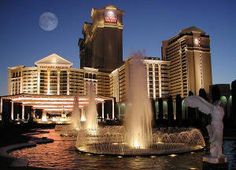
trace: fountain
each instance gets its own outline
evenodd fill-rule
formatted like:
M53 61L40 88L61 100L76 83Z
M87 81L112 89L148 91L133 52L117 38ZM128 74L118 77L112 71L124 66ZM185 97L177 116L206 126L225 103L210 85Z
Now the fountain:
M141 58L136 55L135 57L131 58L129 68L129 81L127 107L125 115L125 121L124 126L113 126L97 127L97 115L94 115L96 112L95 102L92 102L94 94L90 94L90 104L94 106L87 110L89 111L86 116L86 129L79 130L77 137L76 146L77 149L82 152L97 154L120 155L130 156L145 155L154 155L178 153L188 152L201 149L206 146L202 135L199 130L190 128L188 129L172 128L164 129L152 129L151 123L152 119L152 115L150 103L147 93L147 88L145 85L146 77L145 73L146 73L144 65L142 62ZM96 133L90 133L87 129L96 129ZM91 85L90 87L90 93L91 91Z
M128 145L135 148L148 148L152 143L152 125L151 127L152 115L150 101L148 97L146 84L146 71L143 63L141 59L137 56L136 56L131 60L129 69L130 73L130 78L129 76L130 82L129 81L128 100L128 107L125 114L125 120L126 138Z
M98 127L97 112L96 103L95 99L94 86L92 82L88 83L88 93L89 103L87 107L86 119L85 123L85 127L88 131L96 133Z
M72 129L74 129L79 130L81 127L80 119L81 115L80 117L79 103L78 96L77 94L74 98L74 103L71 119Z

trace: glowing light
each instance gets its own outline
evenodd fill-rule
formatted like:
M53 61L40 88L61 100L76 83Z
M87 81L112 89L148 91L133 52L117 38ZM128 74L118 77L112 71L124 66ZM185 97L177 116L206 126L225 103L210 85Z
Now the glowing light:
M43 122L47 122L48 120L46 114L43 114L41 119Z
M17 97L19 98L15 98L11 100L15 101L30 100L36 101L34 100L39 101L63 101L68 100L69 101L73 101L73 98L40 98L26 97Z
M224 107L227 103L227 98L225 96L221 96L220 99L220 100Z
M67 111L71 111L71 109L67 109L63 108L65 109L61 108L62 109L58 108L47 108L49 109L44 109L44 111L63 111L61 110ZM34 106L34 108L35 108L35 107Z
M168 156L172 157L176 157L178 155L174 154L172 154Z
M84 122L86 121L86 118L84 114L81 115L81 120L79 121Z
M53 104L59 104L57 105L64 104L62 105L71 104L72 106L73 102L65 102L53 101ZM37 104L41 104L43 103L39 101L31 102L30 102L26 101L28 102L23 102L24 105L31 104L35 104L33 105ZM52 101L49 102L52 103Z
M121 159L122 157L123 156L119 156L117 157Z
M137 149L142 147L141 146L141 145L139 141L137 140L136 139L133 143L133 147Z
M84 147L79 147L79 150L84 151L87 149Z
M197 38L194 39L194 44L197 45L199 45L199 39Z

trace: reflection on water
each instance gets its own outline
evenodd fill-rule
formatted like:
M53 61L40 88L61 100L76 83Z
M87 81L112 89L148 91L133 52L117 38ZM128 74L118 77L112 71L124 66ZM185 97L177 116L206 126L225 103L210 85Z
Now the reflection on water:
M236 140L226 140L228 141L224 141L224 154L228 156L227 157L229 164L229 169L234 170L236 169Z
M10 154L13 156L18 157L25 158L29 160L29 165L35 167L51 168L60 169L102 169L106 170L115 169L144 169L173 170L188 170L192 168L198 169L202 169L202 158L203 152L199 152L183 154L178 155L174 157L169 156L143 157L124 157L120 158L116 157L108 156L91 155L79 153L74 147L75 139L71 137L61 137L52 129L49 134L41 134L36 136L44 137L43 136L52 138L56 141L53 143L38 145L37 147L24 149L15 151ZM224 141L224 147L225 153L229 160L229 165L230 169L236 169L236 141Z

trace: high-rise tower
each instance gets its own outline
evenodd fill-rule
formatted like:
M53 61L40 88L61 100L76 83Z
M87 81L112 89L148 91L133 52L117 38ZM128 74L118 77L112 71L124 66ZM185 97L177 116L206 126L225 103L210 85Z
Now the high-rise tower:
M208 94L209 92L209 87L212 83L211 59L210 48L210 40L209 36L202 30L198 28L193 26L182 30L178 35L162 42L162 58L171 62L170 65L170 82L169 86L171 95L175 96L179 94L184 97L187 96L189 91L191 91L195 94L198 94L199 89L204 88Z
M83 26L83 31L84 39L79 39L80 55L80 67L92 67L98 69L102 71L110 72L122 65L122 55L123 51L122 42L123 20L122 22L123 11L119 9L114 6L110 5L105 7L101 9L97 9L93 8L91 12L92 23L85 22Z

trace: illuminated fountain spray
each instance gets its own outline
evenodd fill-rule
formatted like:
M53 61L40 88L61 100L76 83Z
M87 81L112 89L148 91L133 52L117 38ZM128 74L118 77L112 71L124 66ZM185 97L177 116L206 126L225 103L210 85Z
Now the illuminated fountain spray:
M80 117L79 103L78 96L77 94L74 98L74 102L72 114L72 128L78 130L79 130L81 126L80 119L81 115Z
M87 107L86 118L85 126L87 130L88 130L93 133L96 133L98 126L97 111L95 98L94 87L93 83L89 83L88 86L88 93L89 103Z
M43 112L41 120L43 122L47 122L48 121L47 116L48 115L44 112Z
M142 149L150 147L152 144L152 128L151 123L152 119L152 115L150 102L148 98L146 83L146 73L145 66L141 59L141 57L137 55L130 60L129 75L130 80L128 94L128 101L127 108L125 116L125 120L126 138L128 145L133 148L138 148Z
M146 70L141 58L142 55L136 55L128 60L129 77L128 88L128 100L126 104L125 123L121 126L110 126L98 127L94 88L92 84L89 85L89 105L86 114L86 129L79 130L76 143L76 147L79 151L84 152L105 155L103 154L114 155L125 155L129 156L146 155L155 155L188 152L201 149L205 146L204 138L199 130L190 128L188 129L175 128L167 129L152 129L151 123L152 119L151 103L150 103L147 92L146 74Z
M81 114L81 122L85 122L86 121L86 117L84 112L84 108L83 107Z

